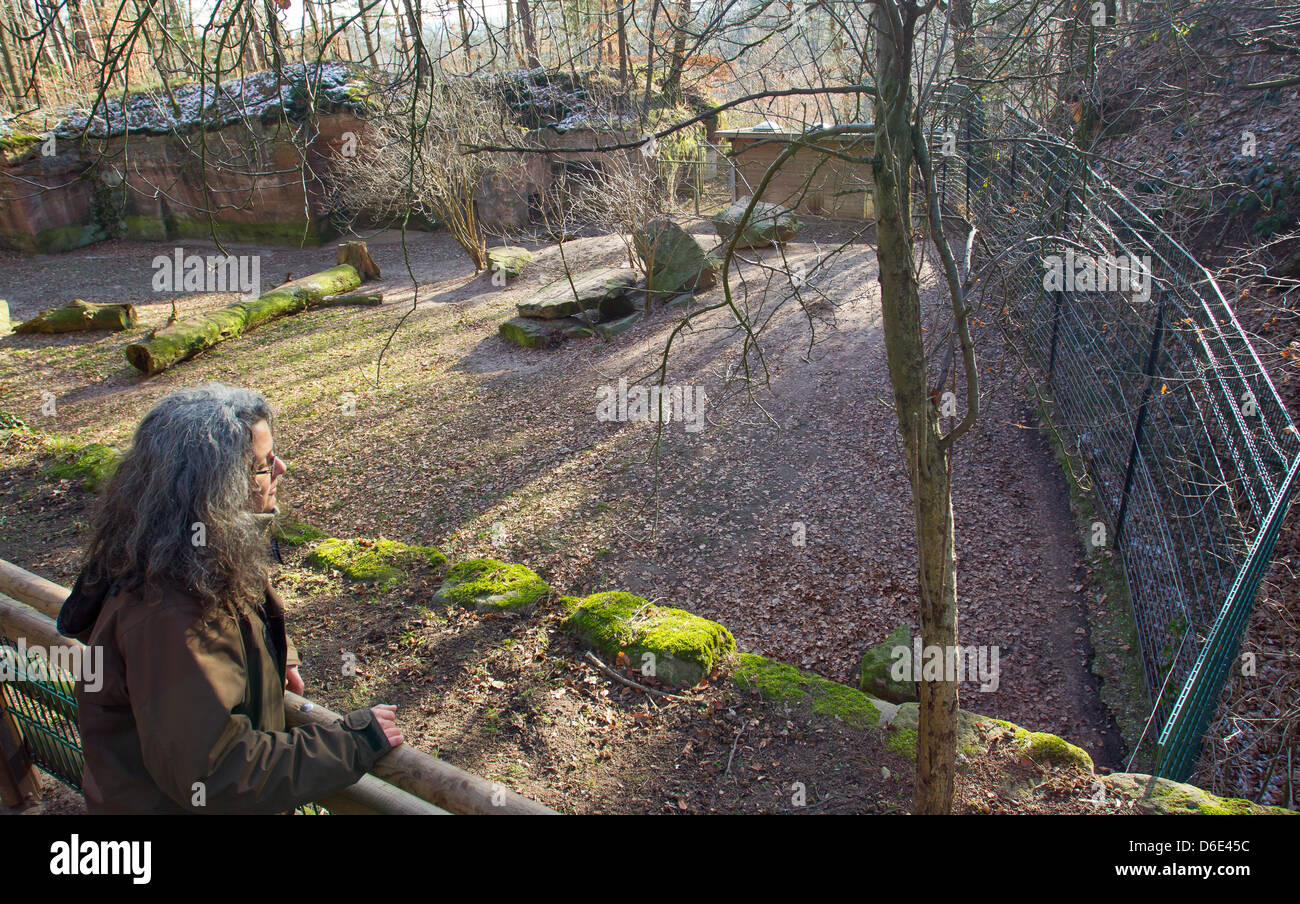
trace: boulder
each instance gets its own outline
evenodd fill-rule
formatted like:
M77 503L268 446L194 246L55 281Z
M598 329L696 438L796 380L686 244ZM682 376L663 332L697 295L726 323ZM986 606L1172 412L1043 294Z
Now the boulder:
M499 246L487 250L487 256L488 268L492 273L503 272L507 279L518 277L533 259L532 254L526 249L515 246Z
M483 612L501 612L518 610L535 602L546 594L550 588L535 572L523 565L506 563L489 558L467 560L452 567L434 598L436 602L446 605L453 604Z
M540 289L517 307L521 316L548 319L558 319L571 316L580 312L612 305L628 294L637 281L636 273L630 269L600 268L575 274L570 278L563 277Z
M662 298L684 291L699 291L712 287L716 281L719 262L704 251L697 241L680 227L667 218L655 218L633 234L634 246L645 267L649 291Z
M869 648L862 657L859 682L859 688L864 692L891 702L900 703L919 700L919 693L916 683L910 677L903 680L896 680L892 674L895 664L901 660L893 654L896 647L901 647L907 651L902 660L906 666L906 674L911 675L912 641L911 630L908 625L901 625L885 638L881 644Z
M383 538L369 539L364 538L354 539L325 538L318 543L306 559L310 565L322 571L336 571L353 580L376 583L386 589L407 578L416 566L425 566L440 569L446 566L447 557L435 547L413 546Z
M499 328L500 335L509 341L526 348L547 348L558 344L568 338L587 337L595 335L595 324L578 317L566 317L561 319L551 320L532 317L516 317L503 322Z
M570 614L561 625L564 629L604 655L611 666L616 666L618 654L623 653L631 667L640 669L643 676L652 677L671 685L692 687L735 654L735 641L730 632L722 625L680 609L657 606L640 597L624 592L604 592L584 598L564 597L560 601Z
M766 247L788 241L796 236L802 224L792 211L780 205L763 201L758 201L737 242L737 247L746 248ZM750 198L743 198L713 216L712 222L719 236L728 241L733 236L749 203Z

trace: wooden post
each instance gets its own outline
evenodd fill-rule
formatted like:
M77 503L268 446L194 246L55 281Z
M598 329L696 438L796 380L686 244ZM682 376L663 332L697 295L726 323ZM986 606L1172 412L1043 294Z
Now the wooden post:
M555 815L553 810L489 781L415 749L408 743L386 753L371 770L372 776L452 813L501 815L542 814ZM53 621L70 591L0 558L0 634L6 631L51 645L79 645L78 641L60 636ZM285 693L286 722L290 726L337 721L341 715L292 693ZM394 804L403 798L388 792L388 801L381 801L375 791L379 786L367 781L365 799L357 803L363 807ZM17 603L5 600L5 594L11 595Z
M30 759L15 720L5 705L5 692L0 688L0 801L10 808L22 807L35 800L40 785L36 770Z

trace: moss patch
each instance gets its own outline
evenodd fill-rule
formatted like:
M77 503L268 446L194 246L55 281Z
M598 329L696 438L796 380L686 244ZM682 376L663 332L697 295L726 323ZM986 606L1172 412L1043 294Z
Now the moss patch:
M812 711L816 714L839 719L856 728L863 729L877 726L880 721L880 711L869 696L854 688L755 654L741 653L739 657L740 664L733 679L738 686L755 691L765 699L779 702L796 703L806 700L811 702Z
M1108 793L1120 798L1134 800L1136 809L1146 814L1175 815L1296 815L1294 811L1279 807L1262 806L1243 799L1223 798L1195 786L1144 774L1117 773L1100 777Z
M87 490L96 491L115 471L121 456L117 449L98 443L84 443L68 438L53 438L44 443L46 450L53 454L54 461L44 469L46 474L55 479L75 481Z
M676 686L694 686L736 651L734 637L722 625L680 609L658 606L630 593L616 591L600 593L581 599L567 597L562 601L570 613L562 626L586 644L613 658L622 651L644 674Z
M549 592L549 587L535 572L523 565L505 563L491 558L480 558L459 563L450 569L442 585L435 596L435 600L445 605L452 604L481 611L514 611L530 605Z
M325 532L299 519L291 517L279 517L274 522L273 535L278 542L293 546L300 546L327 537Z
M383 587L387 588L406 578L415 566L426 565L441 569L446 563L446 556L434 547L412 546L385 539L351 539L328 538L321 541L312 551L308 558L308 563L319 569L337 571L354 580L379 583Z

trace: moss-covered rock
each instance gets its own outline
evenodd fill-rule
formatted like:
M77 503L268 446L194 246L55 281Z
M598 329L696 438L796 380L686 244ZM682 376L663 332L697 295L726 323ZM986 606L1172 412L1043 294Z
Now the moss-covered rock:
M1136 809L1144 813L1163 815L1296 815L1294 811L1279 807L1264 806L1242 799L1220 797L1195 786L1149 775L1128 773L1116 773L1099 777L1109 794L1122 799L1134 800Z
M523 565L505 563L491 558L480 558L458 563L449 570L442 585L435 596L435 600L445 605L453 604L483 612L513 611L529 606L549 592L549 586L535 572Z
M499 326L499 334L508 341L526 348L547 348L558 344L569 338L588 337L595 335L593 323L589 323L577 317L550 320L521 316L508 319Z
M916 681L910 680L895 680L892 673L897 659L893 650L900 646L908 651L907 663L911 662L912 637L910 626L903 624L889 634L881 644L869 648L863 656L860 669L859 687L862 691L892 702L900 703L919 700Z
M293 546L301 546L326 537L326 533L302 520L292 516L281 516L274 519L273 530L273 535L278 542Z
M562 601L570 613L562 625L582 642L609 657L624 653L634 666L662 681L673 686L694 686L736 651L734 637L722 625L680 609L654 605L642 598L626 592L604 592L581 599L566 596Z
M647 290L662 298L668 298L684 290L695 292L707 289L716 284L719 262L704 250L692 236L671 220L661 217L652 220L634 233L633 243L645 269Z
M553 281L516 306L521 317L556 320L596 309L613 313L618 307L617 303L633 289L637 282L637 273L628 269L605 267L573 274Z
M899 706L896 713L889 724L889 733L886 738L886 746L898 753L909 758L915 758L919 724L919 703L909 702ZM964 711L959 711L957 747L959 752L971 755L979 752L986 747L979 724L984 718Z
M795 704L808 700L814 713L840 719L853 727L862 729L876 727L881 723L882 711L877 701L858 690L786 664L753 654L740 653L739 666L732 678L739 687L757 692L764 699Z
M502 272L507 279L514 278L522 274L527 266L533 259L532 254L526 249L515 246L499 246L488 249L487 254L488 269L494 273Z
M354 580L378 583L386 589L407 577L415 566L428 566L440 569L447 563L446 556L436 548L424 546L412 546L385 539L350 539L326 538L317 544L308 557L308 563L321 570L336 571Z
M54 479L77 481L86 490L97 491L114 472L120 460L120 450L98 443L84 443L68 438L52 438L45 443L46 450L52 453L54 460L44 471Z

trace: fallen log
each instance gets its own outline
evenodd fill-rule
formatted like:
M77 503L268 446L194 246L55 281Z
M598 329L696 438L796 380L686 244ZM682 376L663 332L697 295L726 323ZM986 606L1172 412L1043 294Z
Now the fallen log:
M345 264L282 285L252 300L238 302L222 309L182 320L156 331L147 339L129 345L124 352L129 362L146 375L152 376L206 349L247 332L273 319L301 312L317 305L325 297L347 292L358 287L362 279L353 265Z
M383 302L383 297L381 293L355 293L350 294L326 296L312 307L327 307L351 305L372 306L380 306Z
M134 328L137 321L136 311L133 305L126 303L96 304L77 299L61 307L46 310L18 325L14 331L21 334L40 333L52 334L78 331L101 330L119 331Z
M358 271L363 281L381 278L380 268L372 258L365 242L357 241L338 244L338 264L351 264Z

